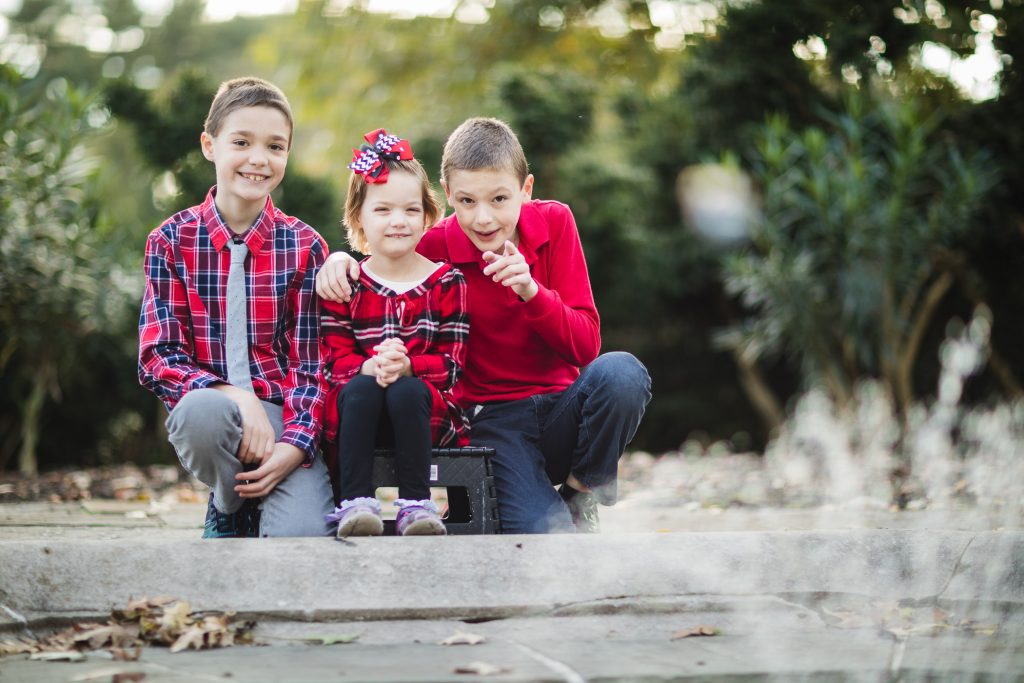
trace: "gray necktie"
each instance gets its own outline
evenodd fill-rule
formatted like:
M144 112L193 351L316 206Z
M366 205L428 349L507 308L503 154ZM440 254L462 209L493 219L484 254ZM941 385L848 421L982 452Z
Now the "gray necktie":
M231 255L231 264L227 283L226 304L226 357L228 369L228 382L234 386L252 391L251 375L249 365L247 318L247 301L245 283L245 259L249 249L244 242L234 242L230 243Z

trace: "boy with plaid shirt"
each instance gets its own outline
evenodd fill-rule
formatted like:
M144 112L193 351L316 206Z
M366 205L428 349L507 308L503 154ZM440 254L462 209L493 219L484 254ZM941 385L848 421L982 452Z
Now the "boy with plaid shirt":
M319 384L318 303L313 281L327 253L325 241L308 225L276 209L269 195L283 179L294 125L288 101L278 88L261 79L243 78L222 83L213 101L200 139L204 156L215 164L217 181L203 203L175 214L148 236L145 258L146 285L140 320L139 378L142 384L157 394L171 413L166 423L170 440L184 468L212 489L203 537L276 536L323 536L329 531L322 518L332 505L327 470L317 451L323 402Z

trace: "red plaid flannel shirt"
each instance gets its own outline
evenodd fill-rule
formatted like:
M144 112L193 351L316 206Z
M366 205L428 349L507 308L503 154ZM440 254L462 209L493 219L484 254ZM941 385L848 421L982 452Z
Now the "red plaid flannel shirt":
M156 394L170 411L188 391L226 382L226 287L230 264L229 242L235 235L222 220L214 204L215 186L202 204L176 213L148 236L144 266L146 281L139 326L139 381ZM277 210L268 196L264 210L252 227L241 235L251 252L246 261L246 284L248 299L249 362L255 394L262 399L283 406L284 433L280 441L295 445L307 454L306 463L311 463L317 452L323 405L319 376L319 311L314 279L328 252L323 238L310 226Z
M399 337L407 348L413 375L427 382L433 398L431 423L434 445L468 445L468 421L451 396L451 392L462 370L469 327L466 283L461 272L445 263L417 287L400 295L363 274L354 286L350 303L322 301L321 336L324 381L329 388L325 400L325 438L331 441L335 438L338 424L337 397L342 386L359 372L366 359L374 355L373 347L388 338Z

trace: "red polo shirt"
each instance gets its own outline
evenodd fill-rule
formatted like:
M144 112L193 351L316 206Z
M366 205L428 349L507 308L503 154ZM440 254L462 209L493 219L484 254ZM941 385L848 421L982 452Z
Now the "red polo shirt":
M523 204L518 224L519 250L524 256L539 287L536 297L525 303L511 290L481 273L486 264L480 252L462 230L454 213L426 232L417 250L429 259L449 261L463 272L468 288L470 330L464 372L455 386L454 397L464 408L479 403L514 400L564 390L579 376L579 368L596 359L600 348L600 325L577 227L569 207L559 202L534 200Z

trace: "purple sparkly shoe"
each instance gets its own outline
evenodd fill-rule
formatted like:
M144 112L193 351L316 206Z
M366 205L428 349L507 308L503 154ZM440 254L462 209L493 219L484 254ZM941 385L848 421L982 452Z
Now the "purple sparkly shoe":
M439 515L436 505L430 500L413 500L397 499L394 504L399 508L396 519L396 528L397 534L402 536L425 535L446 535L446 529Z
M336 535L340 538L352 536L380 536L383 532L383 524L380 504L375 498L362 497L354 499L342 501L334 511L324 517L327 522L338 522Z

